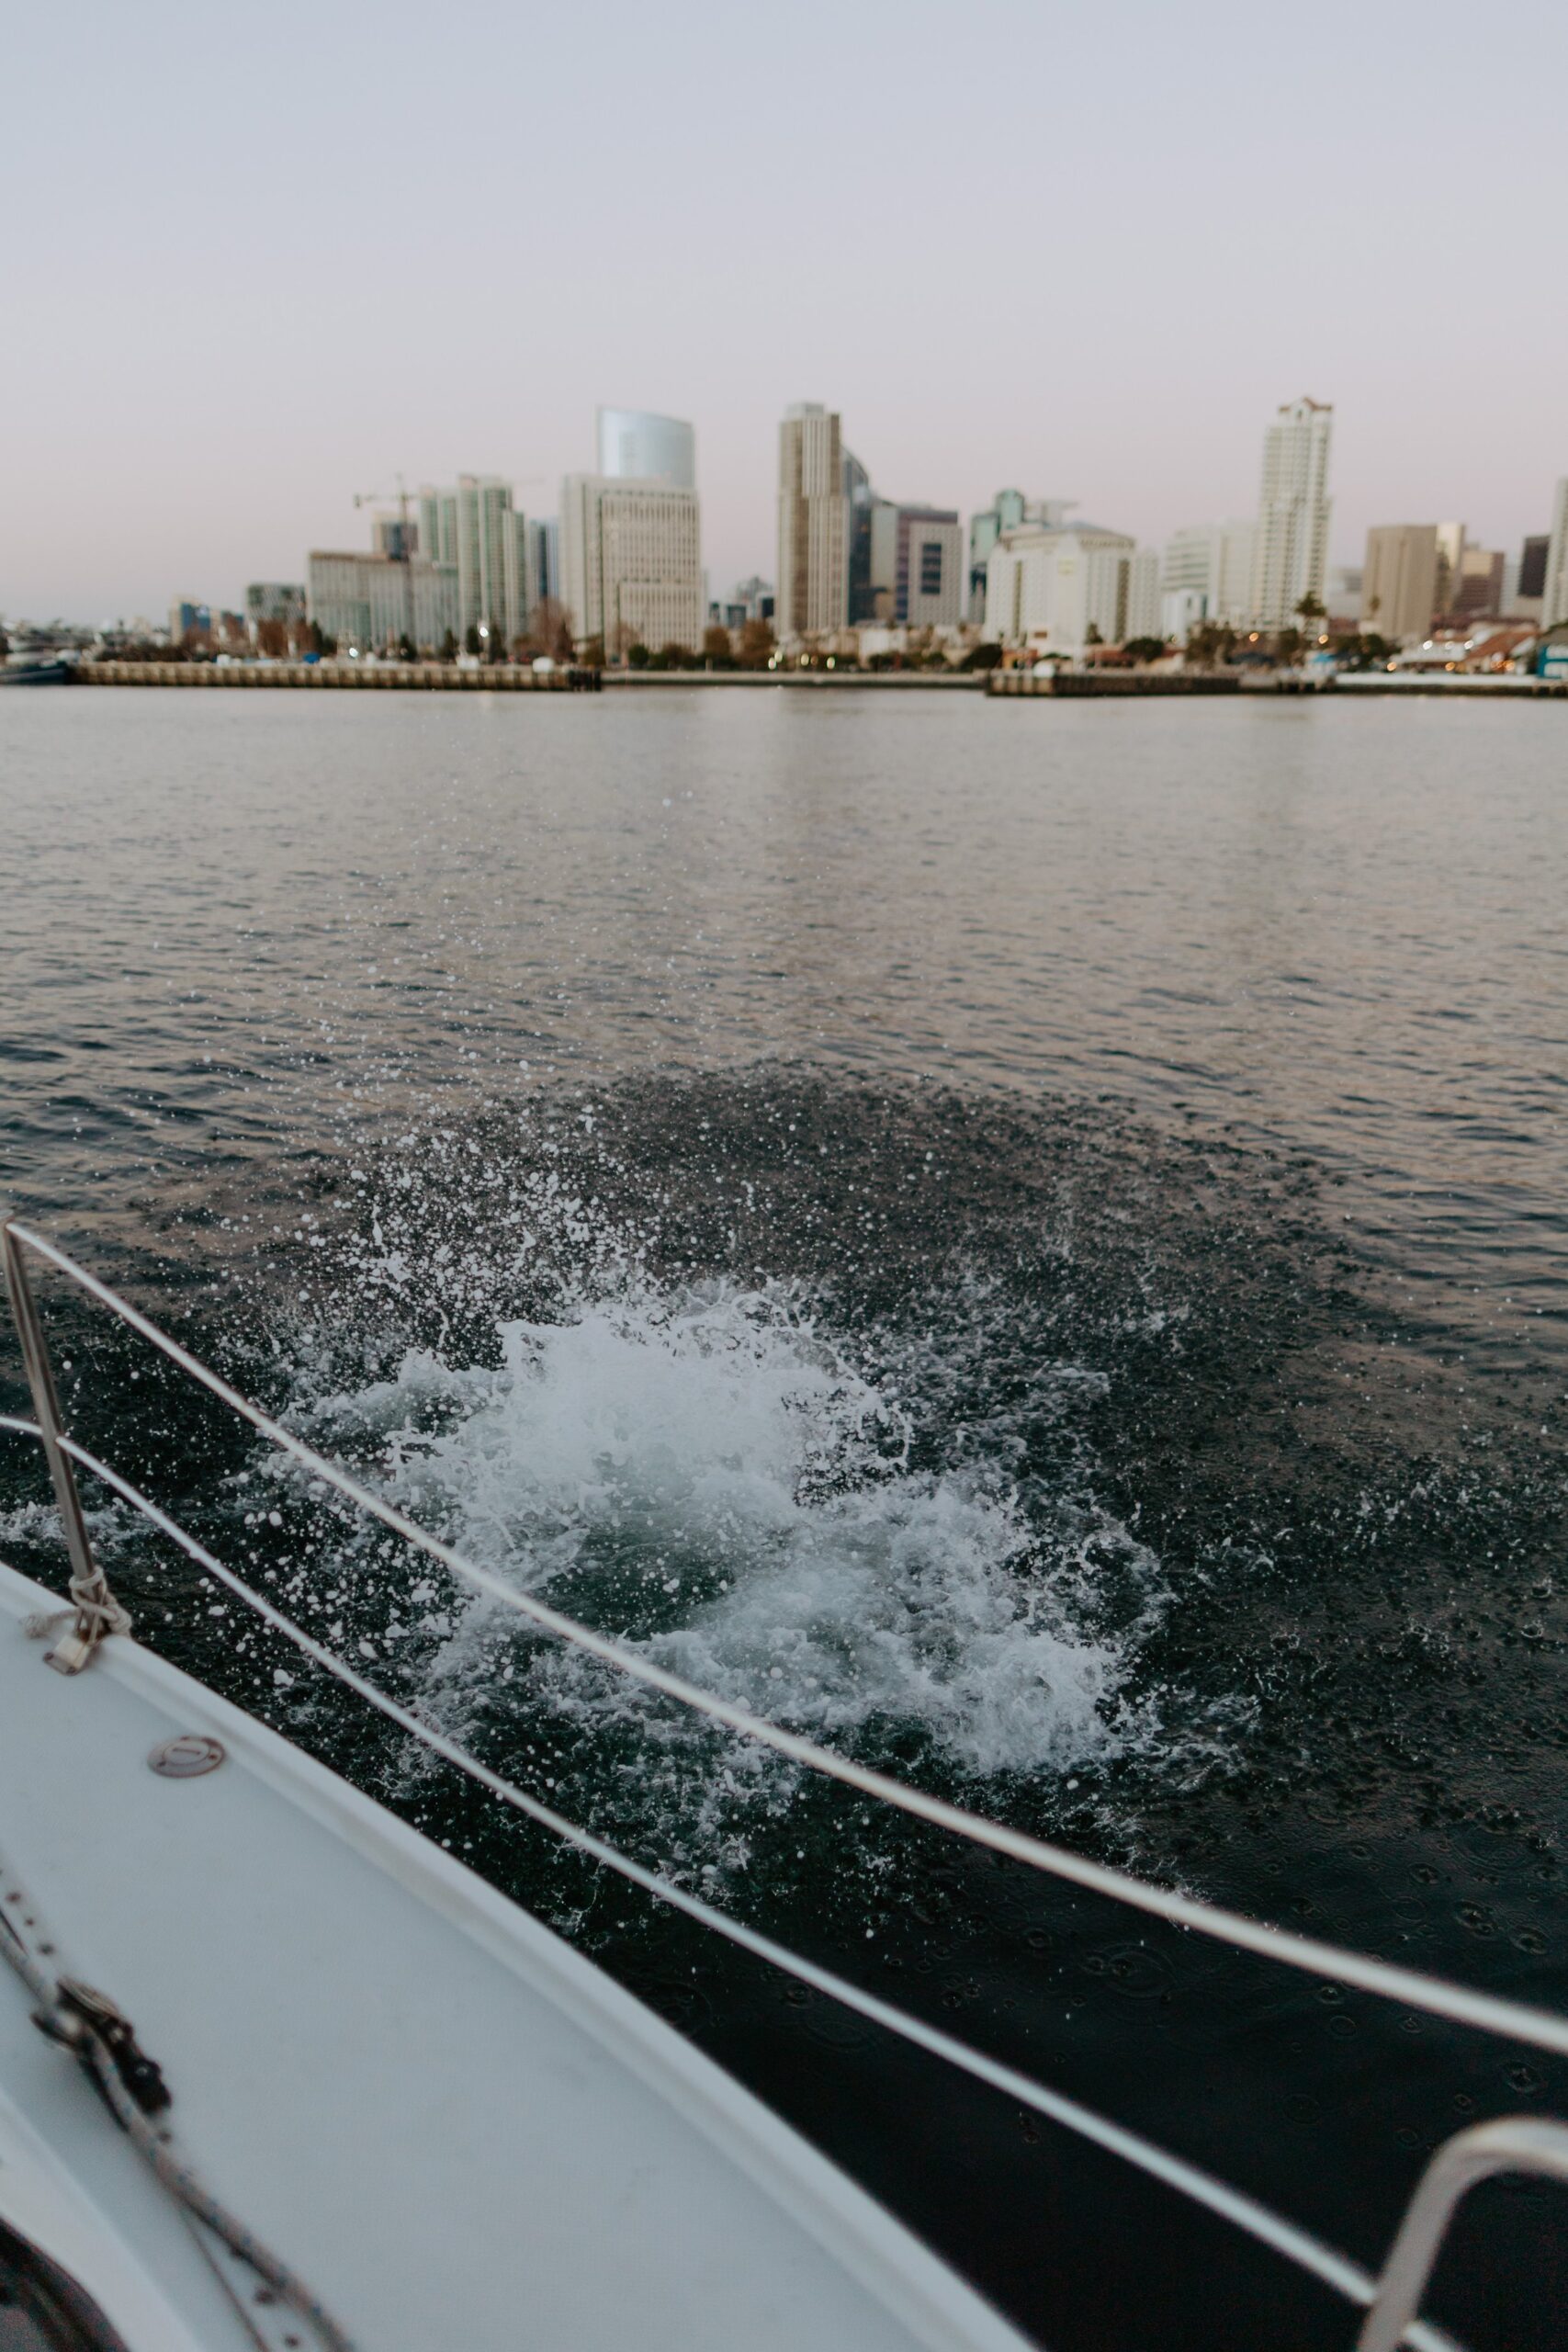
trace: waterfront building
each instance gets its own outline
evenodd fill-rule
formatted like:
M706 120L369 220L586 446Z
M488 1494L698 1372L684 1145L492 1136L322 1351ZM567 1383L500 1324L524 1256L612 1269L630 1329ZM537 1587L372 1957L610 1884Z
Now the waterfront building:
M1439 561L1439 526L1436 524L1376 526L1368 531L1359 618L1361 629L1396 642L1420 641L1427 637L1438 605Z
M848 505L847 530L848 613L852 626L873 616L875 609L872 550L872 518L876 501L868 470L846 446L841 452L841 487Z
M406 632L421 652L439 652L447 636L459 634L460 605L457 567L433 563L417 557L406 561L381 552L311 551L308 558L307 604L310 619L344 650L372 651L398 644Z
M307 612L306 590L302 584L270 582L250 582L245 591L245 619L252 632L260 622L280 621L287 625L304 621Z
M1166 543L1161 560L1162 620L1165 635L1184 638L1192 626L1205 622L1240 628L1250 619L1255 530L1247 520L1181 527Z
M826 633L845 626L849 606L849 499L845 496L840 417L819 403L799 403L788 409L780 427L778 490L776 628L782 642Z
M1568 620L1568 476L1557 481L1551 524L1542 577L1542 626L1549 628Z
M1504 608L1505 553L1468 545L1462 550L1457 572L1452 577L1446 610L1461 623L1481 616L1497 616Z
M737 583L734 593L734 600L742 609L742 618L746 620L773 620L774 615L775 604L773 583L756 574Z
M1014 648L1033 645L1045 652L1076 658L1094 643L1116 644L1160 634L1160 565L1154 549L1139 549L1132 537L1087 525L1055 531L1031 526L1003 534L989 560L985 623L986 639Z
M211 611L209 605L192 599L175 599L169 607L168 632L170 642L177 646L192 630L207 634L211 628Z
M1030 500L1017 489L1004 489L996 492L990 507L973 515L969 526L967 618L977 627L984 619L989 558L1003 533L1031 525L1051 529L1062 528L1075 502L1066 500Z
M1272 629L1297 625L1299 603L1309 594L1321 602L1325 581L1330 508L1327 488L1333 406L1304 398L1282 406L1265 435L1258 523L1253 555L1250 619L1255 627Z
M1359 628L1364 581L1364 565L1330 567L1325 601L1330 621Z
M1438 565L1434 606L1434 616L1449 609L1466 544L1466 526L1463 522L1450 521L1437 525Z
M525 626L540 605L547 601L562 602L561 592L558 522L554 518L534 519L516 515L521 608Z
M962 616L964 583L964 541L957 511L876 500L870 511L870 556L871 618L915 627L956 628Z
M1518 597L1538 599L1543 596L1551 542L1550 535L1529 535L1522 541L1517 586Z
M598 476L607 479L661 481L691 492L695 492L694 430L690 423L656 413L600 406L596 413Z
M460 476L457 487L457 560L461 635L475 628L491 643L509 647L522 627L517 524L511 485L500 477Z
M694 651L701 644L704 607L698 503L694 490L659 481L575 474L562 482L560 522L560 599L568 610L571 630L579 640L599 637L613 660L639 641L656 651L671 643Z
M418 492L417 551L429 562L456 567L457 560L457 498L456 491L424 487Z

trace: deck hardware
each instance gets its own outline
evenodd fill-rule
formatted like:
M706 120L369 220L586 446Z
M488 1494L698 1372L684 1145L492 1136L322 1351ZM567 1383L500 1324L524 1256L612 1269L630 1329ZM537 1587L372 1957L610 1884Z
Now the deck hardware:
M83 2060L91 2079L97 2080L88 2048L96 2043L111 2065L129 2098L144 2115L154 2116L166 2110L173 2101L160 2066L138 2045L133 2026L111 1998L79 1980L62 1976L56 1984L54 2005L33 2013L33 2021L47 2037L73 2050Z
M1455 2133L1432 2157L1406 2210L1357 2344L1357 2352L1397 2352L1413 2321L1455 2209L1474 2185L1497 2173L1531 2174L1568 2183L1568 2128L1552 2121L1516 2116L1498 2118Z
M182 1734L158 1745L150 1751L147 1760L151 1770L161 1777L178 1779L199 1777L215 1770L225 1760L226 1751L220 1740L209 1736L195 1734Z
M73 1609L44 1661L63 1674L74 1674L87 1665L99 1643L109 1634L130 1632L130 1622L93 1556L72 1465L62 1443L63 1429L47 1345L20 1244L10 1220L0 1225L0 1252L40 1437L61 1516L71 1569L68 1591ZM45 1630L52 1631L57 1621L50 1621Z

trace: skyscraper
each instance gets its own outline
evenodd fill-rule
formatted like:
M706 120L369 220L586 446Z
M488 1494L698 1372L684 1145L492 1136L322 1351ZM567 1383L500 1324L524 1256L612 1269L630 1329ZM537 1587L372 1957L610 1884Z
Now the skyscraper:
M842 489L848 506L847 531L847 590L849 619L853 623L874 618L872 574L872 517L875 498L868 470L849 448L843 446L841 460Z
M1331 406L1304 398L1281 407L1265 436L1257 537L1254 551L1251 605L1254 625L1273 629L1296 625L1300 602L1309 595L1322 602L1325 580L1330 505L1327 484L1333 412Z
M1542 590L1542 625L1549 628L1568 619L1568 476L1557 481Z
M578 639L599 638L613 660L640 642L656 651L671 643L694 652L700 644L704 606L697 498L694 491L664 481L577 474L561 483L559 594L570 614L570 626Z
M475 628L502 647L509 646L521 626L516 519L511 485L497 477L459 476L457 492L457 556L461 629Z
M870 510L870 588L874 606L868 616L919 627L953 627L962 617L964 583L964 535L956 511L876 500Z
M689 491L695 491L694 427L687 422L650 413L600 407L597 412L598 473L602 478L661 481Z
M848 617L849 501L844 495L840 418L818 402L791 406L781 424L778 501L778 555L775 624L781 641L821 634L842 628Z
M1376 526L1368 532L1359 610L1360 628L1393 642L1427 637L1438 605L1439 548L1438 525L1406 525Z

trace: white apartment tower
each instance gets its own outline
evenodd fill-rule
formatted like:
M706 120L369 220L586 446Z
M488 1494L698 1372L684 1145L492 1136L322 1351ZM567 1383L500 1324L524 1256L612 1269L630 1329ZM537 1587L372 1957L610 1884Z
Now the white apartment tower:
M457 580L457 631L460 636L475 627L509 647L527 617L517 556L523 518L514 509L512 486L500 477L460 476L455 489L423 487L418 495L418 554L423 560L455 569Z
M474 627L509 647L522 625L516 523L511 486L497 477L459 476L457 492L457 560L462 630Z
M1279 409L1277 421L1266 430L1258 526L1253 559L1251 617L1257 628L1278 628L1296 625L1299 602L1309 594L1322 601L1325 583L1330 503L1327 486L1333 407L1303 398Z
M844 495L840 416L818 403L800 403L788 410L781 424L778 502L778 542L775 627L781 641L824 634L844 626L849 616L849 503Z
M704 609L698 503L695 492L663 481L575 474L562 481L559 525L560 594L576 639L600 638L613 661L639 642L655 651L673 643L694 652L700 647Z
M1541 622L1546 628L1568 620L1568 476L1557 481L1542 595Z

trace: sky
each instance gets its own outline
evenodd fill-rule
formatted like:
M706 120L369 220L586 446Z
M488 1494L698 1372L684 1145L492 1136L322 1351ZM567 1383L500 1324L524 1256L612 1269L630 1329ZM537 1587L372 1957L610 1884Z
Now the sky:
M1252 511L1264 424L1301 393L1335 404L1333 560L1356 562L1371 523L1461 518L1483 543L1510 548L1548 525L1553 481L1568 472L1568 313L1560 259L1568 151L1561 128L1561 8L1324 0L1310 9L1138 0L1091 9L1050 0L801 0L783 10L603 0L592 9L469 0L458 10L274 0L265 8L90 0L70 9L0 1L0 616L159 616L176 594L236 605L249 579L302 579L306 548L369 545L354 495L481 471L511 477L525 512L553 514L561 473L592 468L595 404L650 407L694 421L705 556L714 594L754 570L773 577L777 418L795 400L827 401L882 494L975 510L1000 485L1078 501L1083 515L1156 542L1177 526Z

